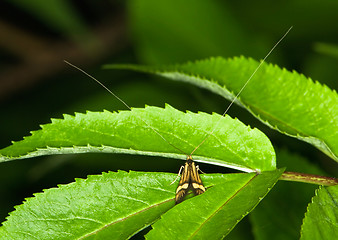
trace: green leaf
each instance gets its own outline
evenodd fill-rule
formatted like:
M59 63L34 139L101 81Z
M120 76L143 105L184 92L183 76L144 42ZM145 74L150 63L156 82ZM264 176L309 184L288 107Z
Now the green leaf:
M269 172L265 172L261 174L245 174L246 177L231 183L223 183L215 185L203 194L195 197L191 200L187 200L180 204L176 205L173 209L162 215L161 220L152 225L153 229L146 236L147 239L222 239L232 230L237 223L253 209L275 184L284 170L277 170Z
M320 187L316 192L316 196L312 198L312 203L309 204L307 212L304 219L301 231L301 238L299 238L303 240L312 239L338 239L338 185L328 187Z
M162 173L128 172L121 171L117 173L111 172L96 176L90 176L86 179L78 179L73 183L46 190L42 193L38 193L32 198L28 198L24 204L17 206L15 211L11 213L0 229L0 239L37 239L34 237L39 235L39 239L126 239L151 224L165 212L174 207L175 191L177 184L169 184L176 178L176 174ZM252 174L215 174L201 175L207 190L204 194L185 201L190 204L202 196L206 199L213 198L217 195L222 196L215 185L228 186L236 186L235 189L240 190L241 183L252 182L255 178L271 174L256 175ZM248 197L256 194L254 190ZM175 215L170 221L175 221ZM258 198L253 200L258 202Z
M15 211L11 213L1 229L0 236L1 239L36 239L35 235L41 239L126 239L144 228L153 222L163 213L174 206L175 186L169 184L176 177L174 174L133 172L127 173L122 171L117 173L111 172L96 176L89 176L87 180L81 179L76 179L76 182L66 185L61 185L57 188L45 190L44 193L37 193L34 198L26 199L25 203L16 207Z
M126 153L170 157L184 160L187 156L167 143L168 142L180 149L186 154L190 154L217 125L214 132L194 154L195 160L201 162L206 162L249 172L275 170L275 157L273 148L268 138L257 129L252 129L236 119L232 119L228 116L224 118L216 114L211 115L204 113L183 113L167 105L165 109L154 107L147 107L143 109L135 109L118 113L102 112L88 112L84 114L78 113L74 116L64 115L64 119L52 119L52 123L41 126L42 130L32 132L32 136L27 137L0 151L2 161L43 155L91 152ZM166 140L165 142L154 130L161 134Z
M335 58L338 59L338 45L326 43L317 42L314 46L315 51L324 55L330 56Z
M265 124L285 134L307 142L313 145L338 162L338 96L336 92L323 85L295 72L290 72L286 70L270 64L263 64L235 102L244 107ZM258 62L243 57L231 59L224 59L219 57L178 65L172 65L159 67L132 65L106 65L105 68L112 68L125 69L153 73L173 80L187 82L212 91L230 100L232 100L244 85L258 65Z

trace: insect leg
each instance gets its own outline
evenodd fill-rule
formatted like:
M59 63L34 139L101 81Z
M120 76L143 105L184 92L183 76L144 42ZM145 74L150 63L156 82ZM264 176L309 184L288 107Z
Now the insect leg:
M206 173L202 171L199 167L199 165L196 165L196 167L197 171L202 172L200 173L204 174Z
M170 185L171 185L176 182L179 177L180 177L181 173L184 168L184 166L182 165L178 173L178 175L173 182L170 183Z

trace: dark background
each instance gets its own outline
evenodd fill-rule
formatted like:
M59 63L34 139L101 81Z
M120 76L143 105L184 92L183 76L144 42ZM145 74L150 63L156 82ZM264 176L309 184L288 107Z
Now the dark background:
M338 2L305 0L289 1L168 1L143 0L123 1L15 1L0 1L0 107L1 111L0 126L0 147L4 148L28 135L30 131L39 129L39 124L49 123L51 118L62 118L63 113L110 110L125 110L124 106L93 81L64 63L65 59L81 67L101 81L115 93L133 107L142 107L146 104L163 107L166 102L181 110L216 112L222 113L228 104L226 100L196 87L134 72L101 69L102 65L112 63L164 64L182 62L214 56L232 57L242 55L258 60L263 58L270 49L289 27L293 25L293 30L267 60L289 70L295 70L334 89L337 87L338 61ZM76 178L84 178L91 174L99 174L104 171L131 170L177 172L182 162L176 160L126 155L96 154L80 154L43 157L0 163L0 217L1 223L16 204L21 204L24 199L44 189L72 182ZM336 174L333 161L308 144L292 139L267 128L243 109L233 105L228 114L236 117L245 123L257 127L266 133L277 150L283 149L302 156L319 167L329 175ZM227 172L228 170L205 165L200 167L205 172ZM278 161L278 166L284 166Z

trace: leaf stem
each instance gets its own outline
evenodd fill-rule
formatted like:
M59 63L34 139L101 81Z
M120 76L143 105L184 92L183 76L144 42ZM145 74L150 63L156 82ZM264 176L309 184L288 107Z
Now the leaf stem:
M284 172L280 178L280 180L290 181L294 181L306 183L315 184L319 185L330 186L337 185L338 183L338 179L333 177L320 176L318 175L309 174L294 172Z

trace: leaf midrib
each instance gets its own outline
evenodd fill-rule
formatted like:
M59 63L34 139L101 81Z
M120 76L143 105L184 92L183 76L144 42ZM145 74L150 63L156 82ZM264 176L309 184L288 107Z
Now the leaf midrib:
M155 127L151 125L148 126L149 123L145 122L147 126L143 126L144 129L151 129L151 130L155 129L157 133L160 133L164 135L169 135L173 137L177 140L183 142L189 146L193 148L197 147L195 146L184 138L181 138L178 134L174 134L170 131L162 131L158 128ZM199 129L200 132L205 134L200 134L200 137L201 136L205 135L202 141L207 137L213 136L215 140L217 140L220 145L225 148L235 156L239 159L241 159L243 163L245 163L244 158L239 155L225 144L218 136L217 138L214 134L208 135L211 133L203 129ZM100 134L104 136L111 137L117 137L120 139L130 143L132 145L135 143L126 138L124 138L118 134L108 134L104 132L95 130L87 127L82 127L79 129L81 129L94 133ZM155 151L150 151L140 150L135 148L136 151L148 152L151 153L156 152L161 154L163 152ZM244 164L241 164L241 166L246 167L244 168L255 170ZM220 161L224 161L226 164L227 162L222 159L218 158L210 158ZM165 143L171 146L172 143L165 139ZM190 129L194 129L192 125L188 123L184 123L188 125ZM128 148L122 147L117 147L120 149L124 149L128 150ZM215 124L214 128L218 126L219 120ZM136 117L138 118L144 122L145 121L139 118L141 117ZM166 152L163 153L170 153L170 151ZM200 156L197 153L196 156ZM177 148L176 144L174 146ZM214 130L215 128L211 129ZM182 152L184 152L183 149Z
M86 234L79 238L77 239L80 240L81 240L96 234L97 233L104 230L105 229L115 224L122 222L131 218L132 217L144 212L148 210L156 207L171 201L174 201L174 198L173 198L160 202L162 203L155 204L134 213L120 219L116 221L112 222L108 224L106 224L102 227L96 230Z
M201 224L200 225L193 233L189 238L190 239L192 239L200 230L210 219L214 216L227 204L232 200L234 199L234 197L238 195L243 189L247 187L249 183L253 181L258 175L257 173L255 176L254 176L243 186L224 203L215 211Z
M252 104L246 103L238 99L240 101L241 105L247 107L245 108L254 109L258 112L257 113L253 113L255 117L256 117L260 120L264 120L260 118L258 113L262 113L268 116L273 120L279 123L287 128L291 129L295 132L299 133L303 137L310 137L310 135L306 134L304 134L304 132L299 130L288 124L283 121L279 120L276 116L264 111ZM216 85L220 87L223 91L223 92L226 91L234 95L234 92L232 92L221 86L219 81L216 79L209 77L205 77L205 79L201 78L201 76L196 75L183 71L176 70L172 71L158 71L162 74L169 74L176 73L184 75L189 77L193 77L198 79L201 81L210 79L210 81L208 81L208 84L213 85L212 79L213 80L218 83ZM316 138L323 142L328 146L328 144L322 139L317 136L314 137ZM156 74L156 71L153 72L151 71L148 72ZM221 96L224 98L223 93ZM293 133L292 136L296 136ZM215 93L219 94L218 92ZM269 120L266 121L270 122Z

